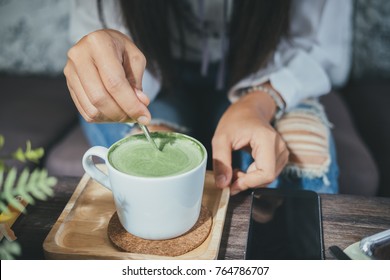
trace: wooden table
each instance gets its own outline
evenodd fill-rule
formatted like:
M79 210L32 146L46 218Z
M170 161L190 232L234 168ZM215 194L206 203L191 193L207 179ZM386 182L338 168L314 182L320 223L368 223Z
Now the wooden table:
M323 227L326 259L334 259L328 250L328 246L337 245L343 249L367 236L390 228L390 198L370 197L343 195L321 195L323 220ZM19 259L44 259L42 244L44 240L70 198L80 179L71 177L59 178L59 182L55 187L55 195L50 200L27 206L27 214L20 217L12 227L22 247L23 255ZM218 259L243 259L249 219L250 203L250 196L248 192L231 197L228 208L220 248Z

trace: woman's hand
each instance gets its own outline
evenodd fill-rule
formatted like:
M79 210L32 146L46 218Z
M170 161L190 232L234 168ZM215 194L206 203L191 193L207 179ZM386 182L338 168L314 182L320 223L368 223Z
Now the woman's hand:
M264 187L273 181L280 173L288 160L289 153L283 140L270 124L270 122L276 110L276 105L273 99L266 93L258 91L256 92L251 92L229 107L220 120L212 141L214 173L217 187L223 188L230 186L232 195L249 188L260 187ZM249 167L246 173L239 171L232 172L232 152L240 149L245 149L249 151L254 159L254 161Z
M147 108L149 101L148 97L142 92L142 79L146 64L146 60L143 54L126 35L114 30L100 30L89 34L84 37L68 51L68 60L64 70L69 90L72 98L78 110L87 122L121 122L135 120L144 124L148 124L151 118L150 113Z

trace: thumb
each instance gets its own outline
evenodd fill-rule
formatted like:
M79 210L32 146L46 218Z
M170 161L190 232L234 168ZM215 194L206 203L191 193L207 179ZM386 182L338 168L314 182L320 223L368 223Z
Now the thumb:
M215 181L217 187L222 188L228 187L231 181L233 173L231 164L232 162L232 152L228 143L224 139L220 138L214 138L212 142L213 158L213 165Z

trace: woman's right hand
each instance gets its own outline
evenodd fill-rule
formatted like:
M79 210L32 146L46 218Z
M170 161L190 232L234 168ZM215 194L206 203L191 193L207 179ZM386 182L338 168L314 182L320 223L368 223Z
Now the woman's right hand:
M142 79L146 64L146 60L144 55L126 35L114 30L100 30L89 34L84 37L69 50L67 63L64 69L68 87L72 98L78 110L87 122L115 122L136 121L143 124L149 124L151 117L150 113L147 107L149 104L149 99L142 91Z

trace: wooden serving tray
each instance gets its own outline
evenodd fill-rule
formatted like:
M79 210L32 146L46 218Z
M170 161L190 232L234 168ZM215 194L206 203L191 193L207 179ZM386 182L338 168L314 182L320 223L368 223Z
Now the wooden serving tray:
M107 229L108 223L111 217L116 210L111 192L85 174L81 180L63 211L46 238L43 244L44 253L47 259L217 259L225 217L230 194L228 188L221 190L215 187L214 182L213 172L207 171L206 176L202 204L210 210L213 218L213 222L210 234L204 242L197 248L183 255L172 257L131 253L120 251L114 247L107 234Z

